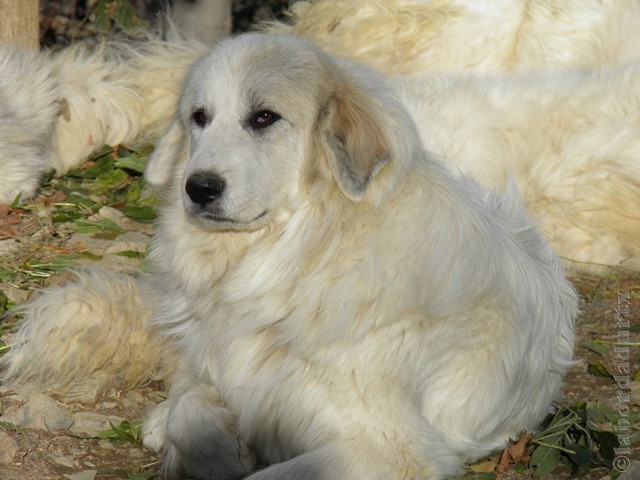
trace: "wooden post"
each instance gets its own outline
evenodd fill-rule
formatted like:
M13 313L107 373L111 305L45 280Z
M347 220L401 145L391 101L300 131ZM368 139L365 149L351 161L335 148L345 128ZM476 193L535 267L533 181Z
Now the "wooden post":
M24 47L33 48L39 48L39 0L0 0L0 42L4 43L11 42L16 43Z

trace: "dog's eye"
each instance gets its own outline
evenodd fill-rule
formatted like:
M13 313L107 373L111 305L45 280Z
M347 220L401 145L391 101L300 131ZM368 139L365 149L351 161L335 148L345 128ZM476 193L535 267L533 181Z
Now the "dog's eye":
M208 120L207 114L206 114L205 110L201 108L193 112L191 118L194 124L195 123L198 127L202 128L207 124Z
M256 130L262 129L267 127L278 121L281 117L277 114L269 110L264 110L256 113L252 118L250 122L252 128Z

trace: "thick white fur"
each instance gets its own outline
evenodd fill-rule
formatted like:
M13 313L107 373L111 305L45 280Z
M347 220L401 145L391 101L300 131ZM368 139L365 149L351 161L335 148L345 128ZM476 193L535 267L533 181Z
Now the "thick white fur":
M31 194L36 190L40 175L50 169L51 147L53 132L53 126L59 110L58 98L54 92L58 84L52 77L52 66L47 57L31 52L21 50L14 46L5 46L0 49L0 163L2 170L0 177L0 202L11 202L22 190Z
M142 284L144 304L108 293L121 279L105 277L104 294L82 308L104 312L130 304L126 317L139 319L129 330L160 328L172 343L163 360L174 359L178 370L168 398L154 410L145 425L145 445L164 454L164 470L171 475L183 473L201 478L241 478L259 463L272 465L250 476L256 479L436 479L455 472L461 462L484 455L524 429L535 429L556 394L572 354L576 294L565 278L559 261L527 220L519 197L512 186L504 196L487 193L467 177L456 177L423 149L416 127L388 82L372 70L327 56L311 44L294 38L253 34L225 42L197 63L188 76L176 119L159 144L148 168L167 194L151 256L153 272ZM30 329L46 332L60 320L73 333L86 323L82 315L62 315L57 321L34 308L7 360L10 365L28 358L35 370L52 351L38 348L44 340ZM221 197L199 207L184 190L187 180L195 173L220 175L227 183ZM77 354L63 343L54 352L61 381ZM257 111L273 110L282 118L259 132L250 126ZM110 328L96 327L92 345L108 338ZM52 295L63 302L80 285ZM154 361L152 350L143 362L151 371ZM21 378L21 368L12 367L12 376ZM110 324L120 332L122 319ZM143 319L152 314L151 328Z
M515 180L529 214L538 221L541 232L571 269L585 271L600 271L604 265L616 265L640 271L640 143L640 124L637 113L640 109L640 62L618 68L504 77L470 77L432 76L417 79L397 78L393 80L395 88L417 124L426 149L438 155L453 171L461 171L471 176L486 187L495 188L506 184L508 178Z
M152 290L149 279L136 279L120 274L98 270L78 274L77 283L72 283L64 287L49 289L21 309L27 318L14 338L11 354L3 360L5 378L19 378L21 383L44 384L68 388L70 383L82 384L92 373L100 370L114 374L115 381L128 385L135 385L154 379L165 379L174 369L170 345L148 321L153 313Z
M355 59L374 66L387 73L418 75L428 71L456 73L463 69L478 73L523 72L571 67L585 68L624 63L640 56L640 4L635 0L618 0L611 2L596 0L317 0L293 3L290 24L276 23L270 25L270 30L297 35L314 41L331 53Z

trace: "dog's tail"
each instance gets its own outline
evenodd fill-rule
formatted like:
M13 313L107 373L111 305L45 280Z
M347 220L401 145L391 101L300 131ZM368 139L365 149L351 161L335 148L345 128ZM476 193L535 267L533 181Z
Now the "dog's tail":
M78 282L61 287L49 289L33 301L23 306L24 319L15 336L9 352L2 360L4 382L20 385L29 383L52 389L85 382L97 371L107 372L116 383L126 387L157 379L164 379L171 373L172 351L166 340L148 323L153 311L152 288L143 276L138 278L105 271L78 273Z

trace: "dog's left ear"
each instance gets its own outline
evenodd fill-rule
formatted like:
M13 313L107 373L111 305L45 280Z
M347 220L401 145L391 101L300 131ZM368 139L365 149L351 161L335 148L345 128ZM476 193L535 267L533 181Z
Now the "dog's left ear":
M370 97L363 89L350 85L342 85L329 99L325 122L324 137L329 166L338 185L344 194L353 201L360 201L365 195L368 185L377 173L390 159L391 154L389 141L384 126L389 122L379 100Z

